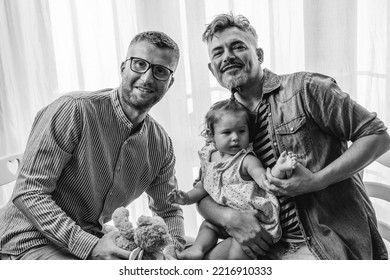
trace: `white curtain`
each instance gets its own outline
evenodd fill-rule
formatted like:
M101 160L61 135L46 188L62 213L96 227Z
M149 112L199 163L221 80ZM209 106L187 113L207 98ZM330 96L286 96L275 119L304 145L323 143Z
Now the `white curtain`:
M95 90L119 85L119 64L124 59L129 42L136 33L148 30L159 30L168 34L179 44L181 51L181 60L175 76L175 83L161 102L150 112L167 130L172 137L177 158L177 175L180 189L189 190L197 173L199 163L197 152L204 140L199 136L204 115L212 103L228 96L209 73L207 50L200 38L206 23L210 22L216 14L230 12L245 15L258 30L259 44L265 52L264 66L279 74L305 70L319 72L333 76L344 90L369 110L377 112L380 118L389 126L390 84L390 1L383 0L200 0L0 0L0 155L23 151L36 112L63 93L75 90ZM185 206L185 223L187 234L195 235L200 219L194 206ZM133 219L148 211L145 198L130 206ZM379 181L390 180L378 166L367 169L366 176ZM0 197L7 195L0 191Z

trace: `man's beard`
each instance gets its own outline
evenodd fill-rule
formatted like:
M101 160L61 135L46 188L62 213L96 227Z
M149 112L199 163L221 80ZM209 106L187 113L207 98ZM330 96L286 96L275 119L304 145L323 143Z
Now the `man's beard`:
M232 89L241 87L246 84L246 83L248 80L248 76L246 75L241 75L237 77L232 77L230 81L228 83L228 87L227 87L231 92L232 90Z
M131 92L129 93L127 92L123 97L124 103L131 107L132 107L135 109L145 111L143 110L148 110L150 109L161 100L162 96L157 96L157 95L145 101L137 98L138 97Z

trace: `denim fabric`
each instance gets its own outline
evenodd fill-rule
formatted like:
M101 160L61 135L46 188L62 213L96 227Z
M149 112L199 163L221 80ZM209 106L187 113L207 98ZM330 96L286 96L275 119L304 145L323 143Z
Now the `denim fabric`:
M345 152L347 148L347 141L354 141L359 138L367 135L383 133L386 129L382 121L377 118L375 113L371 113L354 101L338 87L334 79L320 74L303 72L287 75L278 76L265 68L263 86L264 101L268 107L269 134L274 144L276 156L285 150L294 152L301 163L313 172L321 170ZM343 181L329 186L322 190L295 197L299 219L309 248L319 259L388 259L387 250L378 232L375 214L373 208L365 190L360 173Z
M309 248L305 242L293 243L285 242L281 241L274 245L267 254L267 256L263 258L258 259L277 260L317 260L317 258L309 249Z

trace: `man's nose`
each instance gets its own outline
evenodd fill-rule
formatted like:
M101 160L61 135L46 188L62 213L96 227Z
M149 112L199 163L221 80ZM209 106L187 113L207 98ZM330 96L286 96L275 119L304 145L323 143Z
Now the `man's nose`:
M146 72L142 74L141 78L145 83L153 81L154 79L152 68L149 68Z
M230 62L235 60L235 56L232 51L228 50L225 53L223 62L224 60L225 64L226 62Z

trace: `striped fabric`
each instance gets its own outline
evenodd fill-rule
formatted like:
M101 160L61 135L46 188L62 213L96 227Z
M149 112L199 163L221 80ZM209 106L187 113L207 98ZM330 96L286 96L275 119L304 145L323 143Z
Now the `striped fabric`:
M253 145L254 151L262 163L265 168L274 166L276 162L276 159L274 155L274 150L272 146L272 142L269 136L267 129L268 123L267 118L268 113L267 105L261 102L260 102L256 109L250 114L252 119L251 132L253 136ZM301 242L305 240L299 227L294 201L291 197L283 196L279 196L280 210L280 221L282 229L282 236L281 240L288 242Z
M102 225L110 220L111 214L116 208L127 205L146 191L149 197L149 206L153 213L162 217L168 225L176 246L181 249L184 244L184 235L182 210L166 203L167 193L177 187L174 172L175 159L171 140L161 126L148 115L137 133L132 134L133 127L126 117L119 103L117 90L108 89L97 92L81 92L65 95L40 111L36 117L23 159L22 168L16 184L13 199L14 205L10 202L0 212L0 253L18 255L32 247L43 244L54 243L61 247L68 248L71 253L82 259L86 259L101 235Z

